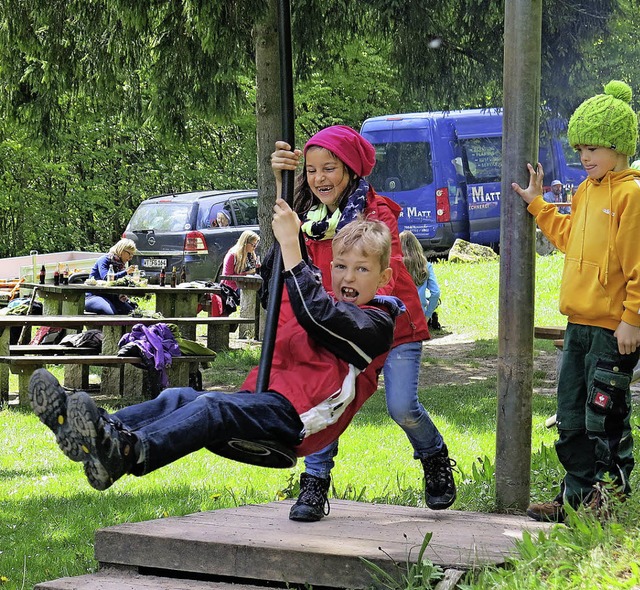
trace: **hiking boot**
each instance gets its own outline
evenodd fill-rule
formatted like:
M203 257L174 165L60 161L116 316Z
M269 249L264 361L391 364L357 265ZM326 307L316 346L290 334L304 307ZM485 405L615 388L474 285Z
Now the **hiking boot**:
M83 450L81 437L72 429L67 417L67 408L70 397L75 392L66 390L50 372L42 368L34 371L28 387L31 406L38 417L55 435L57 444L66 456L73 461L81 461L85 455Z
M83 459L85 474L91 486L98 490L106 490L118 479L131 471L137 460L135 445L137 438L114 421L105 410L98 408L93 399L87 393L79 392L69 401L68 418L73 428L82 439Z
M329 514L330 508L328 498L328 493L330 482L330 477L326 478L320 478L303 472L300 477L300 493L296 503L292 506L289 516L290 520L306 522L313 522L318 521L325 516Z
M561 523L565 521L566 514L562 503L556 499L552 500L554 501L548 502L531 504L527 509L526 514L533 519L540 522L552 522Z
M424 471L426 505L433 510L439 510L448 508L453 504L456 498L456 488L453 476L453 468L457 463L449 457L446 443L439 452L432 456L421 459Z

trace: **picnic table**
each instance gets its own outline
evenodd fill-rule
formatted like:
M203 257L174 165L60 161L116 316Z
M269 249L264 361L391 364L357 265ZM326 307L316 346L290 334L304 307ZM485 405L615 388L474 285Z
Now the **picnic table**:
M219 292L219 286L185 287L162 287L158 285L116 286L77 284L63 285L24 283L22 288L36 290L43 299L43 316L6 316L0 319L0 332L5 326L26 325L30 334L32 326L53 325L65 328L68 332L75 332L89 326L98 327L103 331L104 337L100 356L90 355L78 359L60 356L60 363L65 365L64 386L75 388L87 386L89 365L102 365L101 384L101 394L119 396L126 389L128 393L141 393L144 387L142 371L133 367L131 360L114 360L107 362L108 358L117 356L119 338L136 323L149 324L163 322L176 324L184 338L195 340L197 324L207 324L207 345L215 351L229 347L229 329L232 324L253 324L254 318L223 318L197 317L198 304L202 295ZM141 318L133 316L104 316L84 313L84 301L86 292L97 294L113 293L131 296L152 294L156 296L156 311L162 314L163 318ZM57 360L44 356L35 359L33 351L12 350L8 343L8 329L4 339L0 334L0 394L8 390L8 376L5 372L6 367L26 376L36 366L42 366ZM183 369L171 385L188 385L189 376ZM24 390L25 385L22 381L19 389ZM193 371L194 363L190 363L189 370ZM20 355L28 358L15 359ZM56 350L55 355L62 354Z
M24 283L23 288L31 289L36 288L38 293L43 299L43 315L65 315L72 316L84 314L85 293L90 292L97 295L106 294L125 295L129 297L151 294L155 295L156 301L155 311L166 317L193 317L197 315L198 302L203 295L220 292L218 285L207 287L174 287L148 284L128 287L122 286L75 284L63 285ZM183 324L178 323L182 336L189 339L195 339L195 325Z

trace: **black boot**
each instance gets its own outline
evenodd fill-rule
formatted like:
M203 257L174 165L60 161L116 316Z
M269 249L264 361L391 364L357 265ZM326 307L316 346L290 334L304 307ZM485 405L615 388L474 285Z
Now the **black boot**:
M300 493L297 502L291 507L289 518L296 521L311 522L319 521L324 516L329 514L330 510L328 499L328 493L330 482L330 478L320 478L306 473L302 473L300 479Z
M98 407L90 396L83 392L78 392L70 401L68 409L68 417L73 429L82 439L82 447L85 453L83 459L85 474L91 486L99 490L105 490L126 473L130 473L138 459L138 454L136 449L137 437L117 423L105 410Z
M433 510L439 510L448 508L453 504L456 498L456 487L453 477L452 468L456 465L455 461L449 458L447 446L443 445L442 449L435 455L421 459L424 471L426 505Z

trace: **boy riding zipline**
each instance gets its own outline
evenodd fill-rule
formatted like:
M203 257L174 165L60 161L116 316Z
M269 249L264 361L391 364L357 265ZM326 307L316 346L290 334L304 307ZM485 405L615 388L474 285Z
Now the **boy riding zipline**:
M282 302L268 391L255 392L257 369L252 370L238 393L200 392L187 388L167 388L155 399L124 408L112 414L98 407L88 394L81 391L68 393L48 371L40 369L33 374L29 387L31 403L40 420L55 433L58 444L69 460L83 462L86 476L94 489L105 490L126 473L141 476L202 448L214 451L232 440L258 441L271 440L284 445L300 456L322 449L344 431L361 405L377 390L377 379L393 341L395 317L404 311L403 303L395 297L376 296L376 291L388 283L392 272L389 267L391 238L388 228L382 222L359 219L346 226L333 240L331 269L333 296L325 290L316 270L303 261L299 239L300 219L284 200L276 199L272 225L281 249L289 303Z

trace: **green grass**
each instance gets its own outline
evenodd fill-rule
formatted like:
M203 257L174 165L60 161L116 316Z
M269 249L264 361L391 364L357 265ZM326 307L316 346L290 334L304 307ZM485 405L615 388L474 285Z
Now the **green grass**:
M95 571L93 543L95 529L110 525L263 502L294 496L303 461L293 470L269 470L231 462L202 450L142 478L126 477L102 494L89 488L80 465L68 461L58 449L50 432L27 410L4 409L0 415L0 588L30 588L38 582ZM466 576L467 588L632 588L640 583L637 564L640 560L640 508L635 499L622 506L613 522L604 524L582 519L570 528L560 527L548 536L521 543L521 558L500 569L489 569ZM405 435L387 416L383 395L376 395L366 404L342 437L334 472L333 493L338 498L424 506L421 471ZM494 377L468 385L424 387L419 395L443 434L458 464L456 509L492 511L495 505L494 492L496 381ZM464 361L478 365L493 361L497 352L498 263L470 264L436 263L436 272L443 292L440 316L448 331L467 335L477 342ZM553 496L562 474L552 447L556 432L544 428L544 420L555 411L553 397L536 395L533 400L532 465L532 498L544 500ZM562 261L560 256L537 258L536 325L561 325L565 322L557 310L557 294ZM237 388L259 357L259 348L221 354L203 377L209 387ZM535 349L552 350L550 342L535 341ZM425 357L423 372L438 369ZM633 475L632 488L638 488L638 477Z

